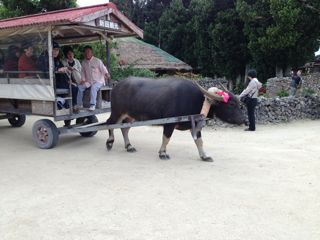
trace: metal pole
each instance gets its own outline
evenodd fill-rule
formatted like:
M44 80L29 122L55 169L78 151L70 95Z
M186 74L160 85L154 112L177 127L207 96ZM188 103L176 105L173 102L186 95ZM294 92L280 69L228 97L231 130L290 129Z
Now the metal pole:
M50 86L53 87L55 89L53 81L53 72L54 68L53 64L52 49L52 38L51 27L48 31L48 49L49 65L49 70Z
M54 79L54 66L52 52L52 28L50 27L48 31L48 48L49 66L49 73L50 85L53 90L54 98L55 100L56 94L56 87ZM53 106L54 104L53 109L54 116L58 115L57 114L57 106L55 101L54 99Z

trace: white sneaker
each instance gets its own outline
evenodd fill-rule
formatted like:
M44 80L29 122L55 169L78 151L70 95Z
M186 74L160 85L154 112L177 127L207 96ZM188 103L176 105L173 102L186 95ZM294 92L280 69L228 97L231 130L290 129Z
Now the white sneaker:
M95 105L90 105L89 111L95 111L96 108Z

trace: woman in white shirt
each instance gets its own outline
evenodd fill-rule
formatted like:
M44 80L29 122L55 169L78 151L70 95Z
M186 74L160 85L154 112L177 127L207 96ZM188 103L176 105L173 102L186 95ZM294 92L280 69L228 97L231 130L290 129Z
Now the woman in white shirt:
M81 69L82 71L81 63L75 57L74 59L74 54L73 49L69 46L63 49L64 54L65 58L62 62L65 67L67 67L71 75L72 84L77 85L80 83L81 79Z
M249 81L249 83L247 87L240 95L240 99L245 96L247 96L245 103L247 108L249 124L249 128L245 129L245 131L255 131L256 127L255 126L255 109L257 105L258 101L257 100L259 89L261 88L262 84L258 81L257 77L257 73L256 70L252 69L250 70L249 70L247 74Z

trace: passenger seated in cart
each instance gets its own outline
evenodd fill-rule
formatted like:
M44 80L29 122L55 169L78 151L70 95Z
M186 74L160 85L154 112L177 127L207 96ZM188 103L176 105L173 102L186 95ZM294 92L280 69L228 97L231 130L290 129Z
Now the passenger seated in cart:
M72 48L73 47L67 46L65 47L64 47L63 51L65 58L62 62L65 67L67 67L70 73L70 77L73 83L77 85L80 84L81 78L81 73L82 67L80 62L78 59L74 58L74 52Z
M90 87L90 106L89 110L94 111L96 107L96 103L97 93L100 88L105 85L105 80L109 80L110 76L108 71L101 60L93 56L92 46L85 46L84 51L84 56L85 58L82 63L81 81L78 86L77 109L83 108L83 94L86 89Z
M25 72L19 73L19 78L23 78L33 76L35 76L35 74L31 72L37 70L36 61L33 55L33 47L31 43L27 42L23 44L22 45L23 53L20 57L18 63L18 70L21 71L30 71L30 73L23 73Z
M59 56L60 48L59 44L57 42L53 42L52 57L53 55L54 68L56 83L56 89L69 89L70 81L70 80L67 74L68 68L63 65L61 61ZM38 67L40 71L47 72L49 71L49 61L48 52L46 51L40 55L38 62ZM71 84L72 89L72 103L74 107L76 104L78 89L76 85L77 84ZM67 100L64 105L65 109L66 108L70 107L67 105ZM59 97L63 97L63 95L58 95Z
M20 55L20 51L19 47L18 47L14 45L10 45L8 49L7 57L4 66L4 71L18 71L18 63ZM15 73L9 73L9 77L16 77L19 76Z

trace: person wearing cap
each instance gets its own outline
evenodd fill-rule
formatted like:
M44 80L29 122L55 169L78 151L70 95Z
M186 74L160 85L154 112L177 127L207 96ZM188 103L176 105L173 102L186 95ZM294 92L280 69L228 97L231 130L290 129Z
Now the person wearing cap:
M105 81L109 79L110 77L109 73L107 69L101 60L93 56L93 52L92 47L88 45L84 47L84 56L85 58L82 63L81 80L78 86L77 108L79 109L82 108L83 102L83 94L86 89L90 87L90 106L89 110L94 111L96 107L96 103L97 93L100 88L105 85Z
M69 82L70 80L67 74L68 70L68 67L65 67L61 61L59 56L60 50L60 45L56 42L54 41L52 45L52 54L54 66L54 70L56 82L56 88L59 89L69 89ZM38 68L46 74L48 73L49 69L49 58L48 53L46 50L39 58L38 64ZM77 84L71 84L72 98L72 105L74 106L76 105L78 89L76 85ZM67 107L69 106L64 106Z
M19 73L19 78L24 78L30 76L34 76L35 74L31 72L37 70L36 62L34 58L33 57L33 48L31 44L32 43L25 43L22 45L23 53L20 57L18 63L18 70L21 71L29 71L32 73L25 73L23 72Z
M245 131L254 131L256 130L255 121L255 109L258 103L257 99L259 90L262 86L261 82L259 82L257 78L257 74L256 70L252 69L248 71L247 76L249 80L249 83L247 87L242 92L239 97L240 99L245 96L247 96L247 99L245 103L247 108L248 117L249 123L249 128L246 128Z

